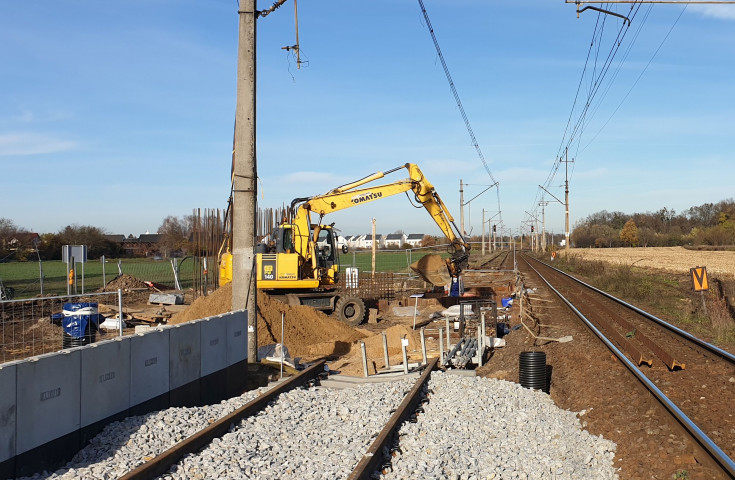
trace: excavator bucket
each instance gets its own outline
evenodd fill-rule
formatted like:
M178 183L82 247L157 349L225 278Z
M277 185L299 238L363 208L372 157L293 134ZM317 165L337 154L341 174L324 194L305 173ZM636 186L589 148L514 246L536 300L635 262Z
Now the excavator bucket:
M420 275L424 280L437 286L441 286L449 284L451 281L451 277L446 260L444 260L439 254L430 254L423 257L410 265L411 269Z

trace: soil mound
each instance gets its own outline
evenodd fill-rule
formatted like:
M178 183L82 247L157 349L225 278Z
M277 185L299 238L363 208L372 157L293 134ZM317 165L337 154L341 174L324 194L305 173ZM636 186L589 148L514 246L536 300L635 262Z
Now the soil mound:
M98 292L119 290L117 289L128 290L141 288L144 289L148 287L143 281L129 274L122 274L109 281L105 286L98 290Z
M341 354L349 352L354 342L365 337L362 333L320 312L305 306L291 306L273 299L263 292L258 292L258 347L281 342L281 317L284 313L284 342L292 356L308 359ZM232 297L232 286L230 282L206 297L200 297L187 309L174 315L167 323L177 324L231 311Z

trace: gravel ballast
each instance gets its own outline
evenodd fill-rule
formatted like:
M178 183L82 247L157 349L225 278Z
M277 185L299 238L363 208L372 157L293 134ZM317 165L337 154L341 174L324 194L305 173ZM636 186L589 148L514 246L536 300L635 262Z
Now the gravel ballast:
M203 479L208 478L231 479L249 478L266 479L328 479L347 478L359 460L413 385L413 381L406 379L398 382L360 385L355 388L335 389L314 388L293 390L280 396L278 400L258 415L251 417L232 427L230 432L196 455L188 455L163 478L172 479Z
M582 430L577 414L557 408L548 396L506 381L433 372L428 388L430 394L416 423L404 423L400 435L401 455L392 459L393 470L385 478L460 479L516 478L531 479L617 479L613 464L616 444ZM282 395L259 414L230 427L230 431L197 454L189 455L162 477L168 479L242 478L275 479L287 478L302 479L347 478L369 446L412 386L413 380L404 379L393 383L366 384L344 389L309 388L293 390ZM63 468L51 473L44 472L27 478L71 479L76 478L107 479L117 478L219 418L257 397L263 388L212 406L196 408L173 408L112 423Z
M101 433L94 437L88 445L77 453L64 467L52 472L42 472L23 479L105 479L116 479L173 446L178 442L204 428L214 421L228 414L259 396L266 388L260 388L223 401L218 404L202 407L177 407L132 417L107 425Z
M416 423L405 422L400 432L400 447L402 454L392 460L393 471L383 477L387 479L555 479L617 479L618 475L613 465L616 445L601 437L597 437L582 429L577 414L557 408L547 394L538 391L525 389L518 384L501 380L461 376L435 371L429 382L429 401L423 405L424 412L418 416Z

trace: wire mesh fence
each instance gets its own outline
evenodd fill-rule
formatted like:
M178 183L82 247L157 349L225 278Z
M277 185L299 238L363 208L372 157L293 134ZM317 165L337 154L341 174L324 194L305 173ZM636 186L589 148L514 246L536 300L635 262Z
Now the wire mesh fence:
M395 250L389 249L380 249L376 250L375 261L375 272L391 272L401 274L405 274L411 277L417 276L410 267L411 264L417 261L426 255L433 254L438 254L445 258L451 256L447 251L448 245L441 245L433 247L420 247L416 248ZM368 272L372 271L372 254L371 250L354 250L345 254L341 254L339 258L341 270L347 267L357 268L360 271Z
M91 260L82 265L78 263L76 269L68 269L67 264L61 261L25 262L9 262L0 264L0 283L13 291L13 298L18 299L52 295L87 294L102 291L109 282L122 275L129 275L146 282L162 285L172 289L187 289L203 282L202 277L204 271L203 264L207 263L200 257L189 257L157 260L151 259L109 259ZM209 271L204 274L209 277Z
M57 351L93 342L99 339L110 339L120 334L120 330L108 331L98 327L107 316L117 318L118 312L122 311L122 296L118 291L84 295L59 296L0 301L0 331L2 335L0 342L0 362L6 362ZM78 306L93 306L95 314L85 311L77 310ZM83 319L82 326L79 322L81 316L89 316Z

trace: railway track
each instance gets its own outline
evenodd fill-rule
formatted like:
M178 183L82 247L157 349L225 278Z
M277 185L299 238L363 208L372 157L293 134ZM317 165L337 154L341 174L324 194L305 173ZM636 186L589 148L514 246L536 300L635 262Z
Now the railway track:
M722 471L722 478L735 478L735 464L731 458L735 455L735 419L731 410L735 402L735 356L698 339L638 308L609 295L539 261L524 255L521 259L540 276L543 280L608 347L705 451Z
M344 388L345 385L335 387L335 380L326 378L323 360L240 408L180 442L121 477L125 480L139 480L159 478L210 478L214 468L220 478L230 477L235 478L279 478L285 474L294 478L329 475L320 469L313 472L300 471L298 462L283 472L272 471L258 459L257 449L282 449L291 439L277 428L269 432L271 439L264 435L258 438L247 437L255 428L255 415L267 409L268 416L276 415L273 403L279 397L295 392L305 386L317 386L323 382L333 388ZM312 389L300 392L311 392L312 400L293 409L288 418L294 422L280 426L290 431L299 428L299 419L313 417L324 417L324 429L318 436L338 436L336 432L329 428L329 420L336 413L340 423L351 421L355 432L362 430L362 439L375 437L362 454L351 449L362 448L359 439L347 438L334 450L314 439L313 447L321 447L312 452L300 452L304 455L323 455L327 461L321 463L322 467L337 455L343 464L339 473L350 479L369 479L389 462L384 453L394 444L398 430L405 421L416 414L417 405L425 396L425 385L437 364L437 359L433 359L425 367L422 373L402 378L393 390L400 389L400 402L395 405L379 405L366 402L365 411L340 411L338 407L329 408ZM377 424L365 421L374 416L379 423L387 408L388 417L381 428L374 432L370 429ZM398 398L394 391L384 395L387 401ZM234 440L241 447L225 448L225 444ZM255 450L245 451L245 446L253 446ZM346 464L350 465L346 472Z

